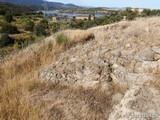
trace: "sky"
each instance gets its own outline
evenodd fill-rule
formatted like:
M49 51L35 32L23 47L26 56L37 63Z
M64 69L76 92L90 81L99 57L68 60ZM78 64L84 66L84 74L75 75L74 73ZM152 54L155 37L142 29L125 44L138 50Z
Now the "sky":
M124 7L128 7L143 8L159 9L160 9L160 0L46 0L49 1L58 2L67 3L71 3L82 6L86 6L101 7L121 7L119 8Z

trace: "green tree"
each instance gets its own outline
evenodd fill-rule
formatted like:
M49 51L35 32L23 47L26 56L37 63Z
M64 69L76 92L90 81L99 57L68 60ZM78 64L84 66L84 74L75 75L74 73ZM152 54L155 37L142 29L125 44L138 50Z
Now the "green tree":
M6 12L5 14L5 18L7 22L9 22L13 21L13 16L10 12Z
M36 35L40 36L44 35L44 37L47 33L46 30L47 27L45 23L41 21L36 25L35 30Z
M37 36L47 35L46 34L45 26L41 24L38 24L35 28L35 32Z
M8 34L3 34L0 38L0 47L4 47L9 45L13 45L14 44L14 40L11 38L10 38Z
M19 33L19 32L16 26L12 26L10 23L4 22L3 22L1 26L1 32L0 30L1 33L5 33L12 34Z
M60 22L54 22L56 23L52 23L51 28L52 28L52 32L57 33L55 32L59 32L57 31L62 28L60 27L64 24Z
M28 19L25 25L25 30L28 31L34 31L34 25L35 25L33 21L29 20Z
M88 21L91 21L91 14L89 14L88 19Z
M45 25L46 30L49 26L48 21L46 19L42 19L40 22L40 25L41 23L44 27Z
M5 9L0 9L0 15L5 15Z
M36 35L40 36L45 35L43 36L47 35L46 29L49 27L48 22L48 21L44 19L40 21L35 28L35 31Z
M142 13L144 16L150 16L151 14L151 10L149 9L144 9Z
M122 16L126 16L126 19L130 20L134 20L137 16L138 18L138 13L139 15L138 11L135 10L134 12L131 8L126 8L126 10L121 13Z

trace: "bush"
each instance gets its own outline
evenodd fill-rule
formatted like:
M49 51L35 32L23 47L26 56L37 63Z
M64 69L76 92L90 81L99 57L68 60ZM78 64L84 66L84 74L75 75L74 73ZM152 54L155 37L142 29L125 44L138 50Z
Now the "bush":
M81 29L83 28L86 21L82 20L72 20L72 22L71 20L69 24L70 28Z
M43 25L43 27L44 25L46 29L49 27L48 22L46 19L42 19L39 24Z
M5 9L0 9L0 15L5 15Z
M44 35L45 37L46 33L46 29L44 25L39 23L35 28L35 33L37 36L41 36Z
M57 33L55 32L59 32L58 31L61 27L61 23L59 22L55 23L53 23L51 24L52 32Z
M34 39L35 41L35 37L33 35L27 34L14 34L16 35L12 35L12 37L14 40L15 41L14 48L24 48L31 44L35 42Z
M66 36L62 33L61 33L57 35L56 38L56 42L60 45L65 45L65 47L68 43L68 40Z
M5 33L12 34L19 33L19 32L16 26L12 26L10 23L4 22L3 22L1 26L1 33Z
M35 28L35 32L37 36L40 36L45 35L43 36L47 35L46 29L48 28L48 21L44 20L41 20L37 25Z
M25 24L24 29L27 31L33 31L34 29L34 22L33 22L30 20L28 20Z
M13 17L11 13L7 12L5 14L5 18L7 22L9 22L13 21Z
M4 47L9 45L13 45L14 44L14 40L11 38L10 38L8 34L3 34L0 38L0 47Z
M137 17L138 17L139 14L138 11L132 11L132 9L130 8L126 8L126 10L121 13L123 15L121 16L126 16L126 19L129 20L133 20Z
M32 35L26 34L16 34L12 36L15 41L20 42L33 41L34 41L34 37Z

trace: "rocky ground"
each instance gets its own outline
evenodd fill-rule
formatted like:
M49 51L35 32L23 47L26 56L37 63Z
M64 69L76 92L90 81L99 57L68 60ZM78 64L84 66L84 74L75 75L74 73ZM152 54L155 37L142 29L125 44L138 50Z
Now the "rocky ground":
M61 114L62 112L61 119L86 119L123 120L134 119L139 120L160 119L160 85L159 87L160 79L160 18L151 18L146 20L142 19L131 22L123 22L111 25L93 28L88 30L93 32L96 38L84 43L80 43L72 47L58 56L57 62L46 67L40 70L39 77L43 82L52 83L58 86L65 86L69 87L59 91L58 90L48 91L43 97L48 101L55 101L54 105ZM68 88L72 88L72 90L68 90ZM78 90L78 93L74 92ZM52 117L55 116L55 112Z
M143 18L133 21L124 21L110 25L95 27L85 31L75 30L62 31L64 35L68 36L70 43L67 49L62 46L57 45L55 36L51 36L41 43L38 43L30 46L16 54L6 58L1 62L0 71L0 119L17 119L54 120L136 120L160 120L160 21L159 17L154 17L152 18Z

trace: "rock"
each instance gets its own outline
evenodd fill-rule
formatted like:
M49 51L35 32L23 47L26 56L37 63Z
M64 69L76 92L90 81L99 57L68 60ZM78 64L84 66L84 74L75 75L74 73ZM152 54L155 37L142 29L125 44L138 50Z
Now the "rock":
M151 61L153 62L147 61L146 61L142 62L142 63L137 65L136 71L140 73L156 73L160 71L160 61Z
M120 50L115 50L111 52L112 55L116 57L120 57L121 55L121 54Z
M98 87L99 81L88 81L84 80L84 81L75 82L77 83L73 86L83 86L83 88L87 89L91 88L95 88Z
M123 97L124 95L121 93L117 93L112 96L112 101L116 103L119 103Z
M135 57L137 60L144 61L154 61L154 56L155 52L151 49L153 48L151 48L149 47L145 48L137 54L139 55Z
M147 26L145 29L146 32L149 32L150 30Z
M113 70L113 73L111 73L111 76L113 83L117 84L121 87L128 88L130 85L129 86L130 82L129 84L130 80L129 82L126 78L125 80L125 74L126 76L127 72L125 68L121 66L117 67L119 68Z
M87 67L84 71L84 75L88 76L89 75L92 73L90 69L88 68L87 70Z
M64 115L67 115L68 120L80 118L81 119L86 119L115 120L147 120L147 118L136 118L144 114L160 115L160 97L159 84L158 80L160 79L160 52L159 41L160 37L158 32L159 30L159 23L155 29L150 29L151 23L148 30L144 28L148 25L142 20L143 27L136 26L137 30L133 29L134 26L137 25L136 21L132 21L132 23L127 25L128 27L123 30L121 26L113 25L106 27L100 28L99 34L96 27L94 31L96 40L92 41L87 41L87 43L81 43L73 46L62 53L58 54L57 62L55 64L49 65L42 69L39 74L39 78L44 82L52 82L58 86L64 85L69 86L69 90L67 92L67 88L63 90L68 94L61 93L65 95L64 102L65 107L62 107L62 111L65 108ZM59 97L60 89L53 94L57 93L55 100ZM75 117L70 111L75 112ZM88 114L92 115L87 119ZM82 88L80 92L77 88ZM152 84L153 80L158 81L153 83ZM150 32L156 34L149 34ZM87 31L93 30L92 28ZM68 117L69 113L71 117ZM159 120L160 117L156 119ZM159 20L159 18L155 21ZM68 107L70 104L70 108ZM119 29L116 31L114 30Z
M130 48L131 47L131 43L130 45L129 43L125 45L125 48Z
M109 118L109 120L127 120L131 119L142 120L148 120L149 118L141 116L145 114L149 116L150 115L152 114L153 116L151 117L156 117L155 116L159 117L160 113L160 98L159 100L160 95L158 91L155 89L151 87L147 86L133 86L125 95L122 99L120 103L116 106L114 108ZM153 119L155 118L151 118Z
M152 46L152 50L158 54L160 54L160 47L158 47L154 46L153 48Z
M156 61L160 60L160 54L155 54L154 57L155 61Z
M72 62L75 62L77 59L74 57L70 58L71 63Z

